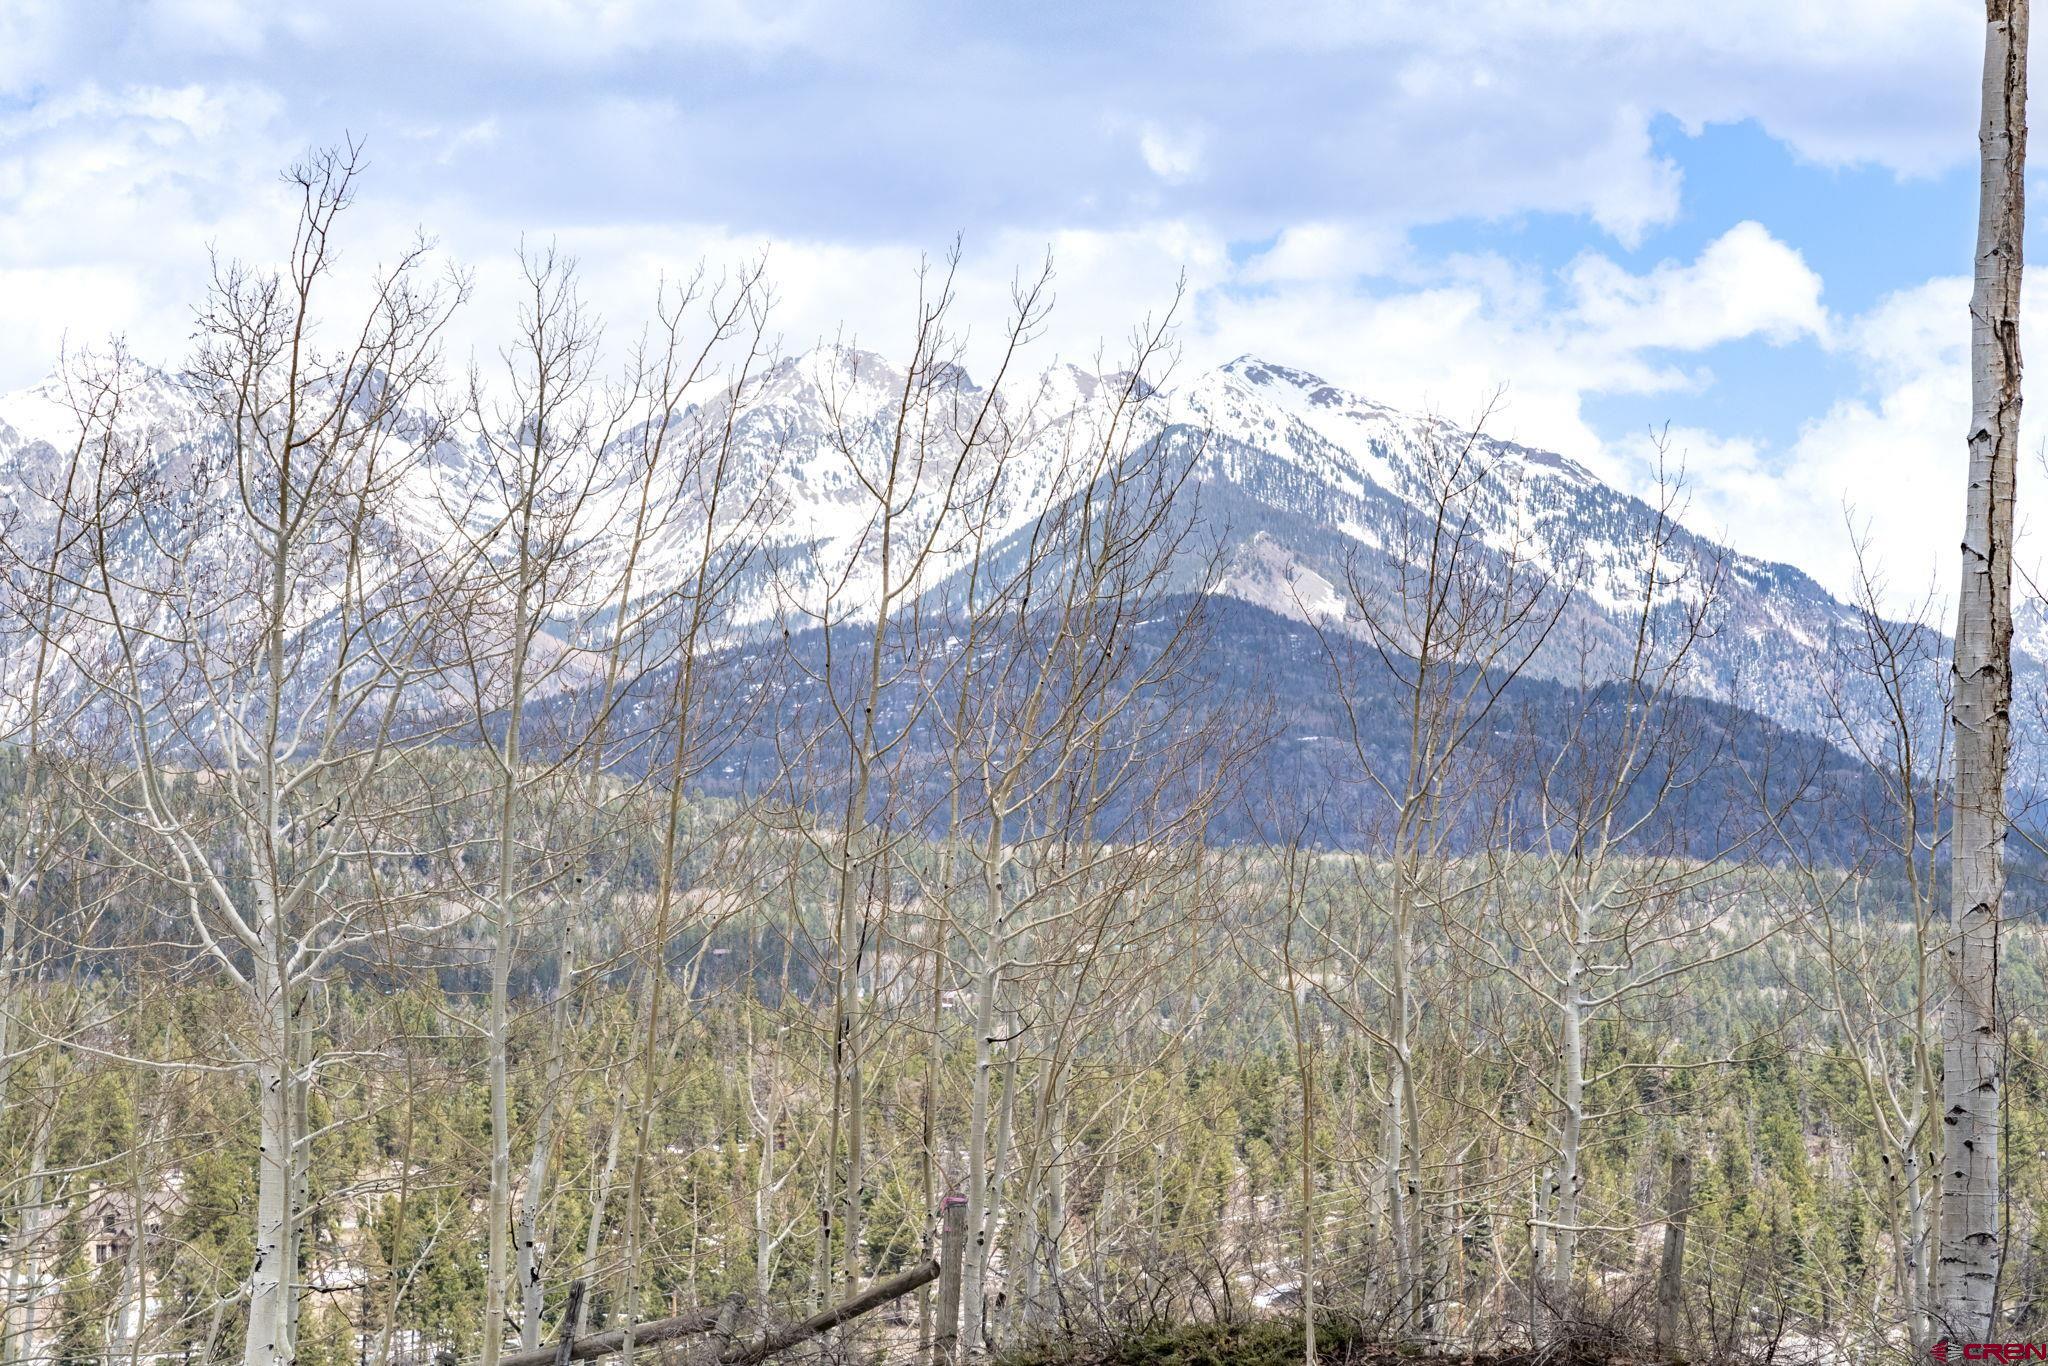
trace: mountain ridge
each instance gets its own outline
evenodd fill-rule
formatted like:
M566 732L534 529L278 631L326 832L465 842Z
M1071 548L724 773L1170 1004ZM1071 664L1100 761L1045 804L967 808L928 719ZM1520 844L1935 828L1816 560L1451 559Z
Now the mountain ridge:
M1863 615L1796 566L1746 555L1688 528L1681 518L1605 481L1571 458L1394 408L1300 369L1247 354L1158 393L1131 378L1056 365L1016 386L1017 397L993 406L1007 429L987 482L990 538L1023 539L1049 502L1076 495L1065 461L1102 430L1113 391L1138 399L1127 439L1187 463L1202 526L1218 550L1212 591L1303 622L1356 629L1351 587L1370 592L1403 573L1399 544L1430 494L1430 469L1449 451L1471 454L1482 473L1463 498L1480 538L1503 562L1531 566L1571 591L1556 646L1530 662L1539 677L1612 673L1638 607L1672 618L1704 584L1645 567L1638 550L1658 536L1721 596L1712 622L1683 663L1682 692L1739 706L1787 727L1842 743L1872 708L1838 666L1864 630ZM760 540L774 573L755 573L731 616L737 630L765 630L793 610L855 621L877 591L859 466L891 441L906 376L878 353L828 345L774 362L732 413L710 398L677 416L686 425L733 419L734 465L742 482L774 508ZM153 477L166 502L152 514L207 536L209 499L221 497L221 441L178 379L145 369L123 420L152 427ZM19 536L34 536L37 477L47 482L65 442L62 390L54 381L0 397L0 503ZM423 545L457 538L478 477L474 435L445 437L410 472L384 513L389 536ZM978 412L988 393L957 365L920 377L960 412ZM681 569L675 545L659 543L648 556L644 591L673 588ZM964 564L971 547L940 546L929 592Z

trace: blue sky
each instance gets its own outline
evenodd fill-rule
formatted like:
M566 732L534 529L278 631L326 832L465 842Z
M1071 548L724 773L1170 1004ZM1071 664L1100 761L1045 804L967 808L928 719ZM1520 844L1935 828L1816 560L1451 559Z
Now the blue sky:
M592 302L629 336L659 277L769 249L789 348L847 329L884 352L906 325L914 261L963 238L961 307L985 336L999 323L1011 273L1053 250L1061 302L1040 354L1085 360L1189 280L1181 338L1190 367L1256 351L1402 405L1467 415L1504 387L1498 431L1571 454L1626 485L1649 478L1649 433L1669 425L1693 489L1692 520L1847 587L1846 503L1880 548L1897 602L1950 574L1958 500L1981 12L1965 0L1735 0L1681 7L1602 0L914 3L903 0L405 0L9 0L0 6L0 389L34 382L69 345L121 332L144 354L177 360L209 251L272 258L289 223L274 173L307 146L361 136L374 164L353 224L354 260L366 264L423 226L478 282L457 346L484 345L507 316L516 243L553 237L579 258Z

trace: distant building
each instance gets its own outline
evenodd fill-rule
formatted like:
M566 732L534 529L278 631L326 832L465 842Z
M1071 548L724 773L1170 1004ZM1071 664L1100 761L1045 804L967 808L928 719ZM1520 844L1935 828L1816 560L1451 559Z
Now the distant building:
M49 1344L47 1336L58 1321L58 1309L77 1272L62 1263L74 1228L90 1275L117 1278L119 1287L108 1318L109 1350L118 1350L143 1332L162 1307L149 1280L138 1275L138 1239L143 1253L151 1251L185 1203L180 1173L170 1172L156 1188L138 1197L133 1188L97 1185L88 1188L81 1202L64 1211L51 1211L4 1245L6 1297L4 1308L7 1336L16 1343L20 1361L37 1361Z

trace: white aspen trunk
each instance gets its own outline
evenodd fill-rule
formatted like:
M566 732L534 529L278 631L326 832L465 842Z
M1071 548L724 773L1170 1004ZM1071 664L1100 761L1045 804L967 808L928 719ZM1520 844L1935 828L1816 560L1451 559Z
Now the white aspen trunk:
M539 1261L539 1222L551 1153L559 1096L564 1078L567 1022L565 1018L573 965L572 954L566 947L559 957L559 977L551 1024L550 1054L543 1095L520 1199L516 1244L515 1278L520 1289L521 1305L520 1336L523 1350L539 1347L544 1298Z
M768 1079L765 1105L755 1100L761 1051L756 1041L756 1011L749 1009L746 1038L747 1069L746 1082L749 1117L756 1141L754 1182L750 1197L752 1214L754 1291L757 1304L768 1305L772 1288L774 1259L792 1224L779 1233L775 1227L774 1198L790 1178L788 1173L778 1180L775 1173L776 1142L786 1113L779 1056L774 1059Z
M1419 1099L1415 1094L1411 1029L1414 1011L1415 908L1419 858L1415 842L1421 783L1416 773L1422 726L1410 715L1411 754L1407 796L1394 837L1392 865L1395 881L1386 1040L1390 1057L1390 1078L1383 1138L1388 1224L1395 1275L1395 1302L1406 1330L1421 1326L1420 1226L1418 1206L1420 1191Z
M1005 933L1004 856L1000 815L993 815L982 858L985 919L975 1001L974 1063L971 1084L968 1141L966 1239L961 1287L960 1341L965 1354L979 1351L986 1279L990 1254L990 1197L988 1135L993 1093L993 1042L997 1000L1001 982L1002 940Z
M1943 1332L1966 1341L1991 1337L2002 1251L1999 1142L2003 1054L1997 1011L1998 940L2004 888L2005 790L2011 702L2011 558L2021 395L2018 323L2022 261L2027 0L1988 0L1982 94L1980 212L1972 304L1972 413L1968 439L1968 489L1954 662L1953 719L1955 768L1951 841L1951 995L1943 1030L1943 1130L1939 1246L1934 1289Z
M1008 1296L1006 1309L998 1318L1001 1339L1009 1340L1018 1321L1029 1325L1039 1319L1039 1296L1044 1255L1045 1235L1041 1189L1045 1174L1043 1144L1046 1131L1045 1091L1042 1083L1034 1088L1031 1131L1035 1140L1034 1148L1019 1150L1018 1165L1025 1174L1017 1208L1024 1225L1015 1238L1022 1255L1013 1258L1013 1292Z
M292 546L281 538L267 550L268 598L264 612L265 658L262 692L266 720L256 805L261 824L249 842L258 853L255 886L257 930L248 986L255 1012L259 1127L259 1177L244 1366L287 1366L295 1360L297 1251L295 1199L299 1185L298 1116L290 959L280 887L273 880L279 868L278 840L284 825L283 787L279 779L280 731L287 681L285 626L288 616ZM283 527L288 507L289 480L279 479L279 525Z
M1091 1219L1088 1226L1089 1261L1090 1271L1088 1282L1090 1304L1099 1321L1107 1318L1106 1299L1107 1279L1102 1232L1112 1206L1106 1196L1104 1202ZM1113 1163L1109 1174L1114 1175L1116 1168ZM1106 1183L1105 1189L1114 1189Z
M1020 1226L1014 1236L1011 1283L1005 1311L998 1316L1000 1340L1011 1340L1020 1322L1027 1330L1046 1320L1041 1296L1049 1237L1045 1199L1051 1171L1049 1153L1050 1111L1057 1070L1048 1062L1035 1070L1031 1083L1030 1144L1016 1140L1014 1164L1022 1176L1022 1187L1015 1205ZM1010 1065L1015 1076L1014 1053Z
M625 1256L621 1271L620 1310L626 1329L621 1355L624 1366L633 1366L641 1279L644 1192L659 1091L658 1070L675 1059L673 1045L664 1061L657 1058L663 995L670 973L666 954L672 931L678 864L677 844L683 807L684 766L694 692L696 657L686 650L678 674L672 722L676 728L671 784L664 818L656 899L656 925L649 947L648 1006L641 1048L641 1084L634 1147L628 1165L625 1198ZM701 621L694 619L685 639L695 641ZM682 988L688 1003L693 985Z
M844 1291L849 1297L859 1291L861 1278L865 1142L862 1016L860 968L865 917L857 897L849 894L843 902L841 975L842 1019L839 1048L845 1087L846 1123L845 1179L840 1229L842 1241ZM850 1340L854 1327L850 1323L844 1334ZM852 881L850 864L846 876Z
M1382 1133L1380 1163L1372 1169L1372 1177L1364 1183L1366 1203L1363 1238L1374 1241L1365 1257L1367 1270L1360 1289L1368 1303L1384 1303L1387 1267L1383 1251L1392 1247L1391 1181L1386 1178L1391 1169L1386 1163L1385 1140ZM1377 1110L1383 1131L1391 1102L1368 1094L1365 1098L1368 1108ZM1360 1133L1366 1132L1365 1116L1354 1107L1350 1120ZM1368 1076L1367 1087L1371 1088L1372 1082Z
M511 915L502 884L497 907L488 1029L490 1053L488 1069L490 1098L491 1144L489 1191L487 1207L486 1283L481 1354L482 1366L494 1366L503 1345L506 1303L504 1278L509 1220L510 1175L509 1090L508 1063L509 1033L508 985L511 962ZM503 837L509 843L509 829Z
M1316 1245L1319 1232L1314 1178L1313 1141L1315 1117L1313 1102L1313 1060L1303 1041L1301 1014L1301 993L1297 990L1290 961L1288 980L1291 1021L1295 1038L1300 1085L1301 1122L1302 1128L1299 1149L1299 1175L1302 1206L1300 1234L1302 1263L1301 1293L1304 1331L1303 1366L1317 1366L1316 1321Z
M1389 1121L1391 1134L1389 1186L1395 1195L1395 1258L1403 1316L1412 1328L1421 1324L1421 1112L1415 1090L1415 1050L1409 1034L1415 1013L1415 901L1412 870L1403 870L1397 901L1393 974L1393 1029L1389 1035L1395 1063L1395 1084Z
M1593 933L1588 906L1598 904L1590 890L1582 895L1563 894L1562 917L1570 933L1557 999L1559 1015L1559 1069L1557 1091L1560 1112L1556 1135L1556 1158L1544 1204L1548 1223L1541 1285L1553 1323L1567 1315L1574 1287L1583 1177L1581 1172L1585 1121L1586 947Z
M755 1234L755 1293L757 1302L765 1306L770 1302L772 1262L776 1244L772 1231L771 1184L773 1177L774 1127L772 1122L760 1139L753 1203Z
M1386 1151L1390 1222L1394 1246L1397 1298L1408 1327L1420 1325L1418 1249L1419 1229L1415 1205L1420 1186L1414 1165L1419 1161L1419 1152L1413 1152L1415 1101L1411 1041L1413 943L1412 896L1409 873L1404 870L1397 898L1389 1039L1392 1062Z
M1406 1306L1409 1285L1408 1246L1408 1208L1403 1189L1402 1153L1403 1071L1397 1061L1390 1071L1388 1096L1382 1122L1382 1158L1388 1240L1394 1264L1394 1298L1397 1305Z
M1933 955L1928 947L1935 934L1934 913L1923 900L1915 918L1915 996L1911 1055L1913 1069L1907 1095L1911 1098L1892 1107L1895 1113L1902 1112L1896 1130L1894 1166L1907 1184L1901 1244L1905 1255L1904 1275L1898 1287L1911 1348L1917 1353L1929 1350L1936 1340L1933 1321L1932 1236L1938 1209L1938 1192L1925 1158L1931 1116L1940 1110L1939 1083L1929 1049L1934 1013L1941 1008L1930 967Z
M0 905L0 1122L6 1121L11 1103L17 1062L12 1025L16 1012L15 997L17 975L15 960L17 938L18 914L13 896L9 894ZM0 1318L0 1336L4 1336L4 1318ZM8 1312L8 1307L0 1307L0 1315Z
M1550 1210L1551 1222L1549 1278L1546 1288L1553 1317L1566 1315L1573 1291L1582 1180L1581 1165L1584 1125L1584 1041L1583 962L1578 942L1574 943L1561 995L1561 1047L1563 1070L1559 1092L1562 1112Z
M553 1103L545 1103L533 1142L521 1197L518 1221L515 1272L521 1295L521 1345L524 1350L539 1347L544 1301L539 1255L539 1221L552 1137Z
M1933 1340L1929 1315L1929 1269L1927 1264L1928 1216L1924 1178L1916 1145L1909 1139L1895 1157L1906 1182L1905 1219L1898 1241L1904 1253L1903 1272L1899 1288L1911 1346L1916 1354L1930 1347Z
M295 1280L302 1266L306 1216L311 1207L310 1089L312 1045L309 1018L302 1022L295 1020L288 990L286 1012L288 1039L292 1041L289 1093L292 1099L291 1193L287 1224L288 1236L285 1266L294 1286L286 1299L287 1339L296 1350L303 1300Z
M514 827L520 783L521 733L525 695L529 604L527 587L530 572L522 523L513 609L509 671L510 691L505 733L498 759L499 775L497 878L494 901L494 938L489 1016L490 1048L489 1073L492 1139L482 1366L495 1366L502 1349L506 1312L507 1239L511 1220L511 1148L509 1090L509 985L516 929L514 889L517 848ZM522 1239L520 1284L524 1295L531 1255ZM530 1342L522 1319L522 1344L538 1346L537 1327ZM536 1147L535 1165L545 1161ZM530 1187L528 1199L538 1198Z
M614 1097L613 1114L607 1137L605 1159L596 1177L590 1205L590 1211L580 1265L587 1287L596 1270L599 1244L620 1155L630 1088L630 1077L624 1072ZM579 1336L587 1326L591 1296L587 1293L578 1310L576 1332Z
M1531 1272L1528 1284L1528 1323L1532 1345L1541 1345L1543 1335L1537 1301L1547 1280L1552 1260L1550 1222L1553 1203L1548 1194L1553 1187L1555 1167L1540 1174L1532 1174L1529 1195L1529 1237L1531 1253Z
M892 462L883 502L879 564L881 591L871 628L861 725L855 736L848 799L837 848L837 925L840 938L833 1066L835 1089L834 1138L839 1139L842 1114L845 1151L839 1216L844 1293L850 1297L860 1290L864 1168L864 1090L862 1074L863 1029L860 975L865 919L860 873L866 858L865 834L875 765L877 714L884 691L885 648L890 618L897 462ZM831 1199L828 1189L820 1265L829 1269ZM830 1303L829 1276L821 1277L820 1304ZM858 1321L841 1328L842 1341L852 1343Z
M253 1233L254 1264L250 1275L248 1321L243 1358L244 1366L290 1366L296 1352L290 1337L293 1317L288 1306L295 1289L296 1269L288 1264L292 1241L296 1099L291 1076L291 1034L285 988L276 964L259 955L253 967L259 1055L257 1066L259 1133L258 1191Z
M942 1196L938 1158L938 1081L942 1072L946 1041L942 1030L946 972L946 927L952 889L953 861L953 833L958 829L958 792L950 798L953 811L942 848L938 886L939 907L928 928L931 981L927 1020L928 1042L923 1061L920 1168L925 1211L938 1212ZM933 1287L925 1286L918 1291L919 1343L923 1360L935 1360Z
M37 1354L36 1331L36 1297L25 1289L41 1251L40 1236L45 1220L44 1202L49 1144L54 1127L54 1113L47 1111L36 1120L34 1147L28 1176L14 1226L20 1233L9 1251L6 1301L0 1310L6 1316L0 1319L0 1360L9 1366ZM19 1331L14 1328L15 1306L21 1309Z
M1007 1314L1002 1317L1001 1337L1007 1341L1012 1335L1011 1325L1021 1317L1028 1329L1043 1319L1040 1295L1045 1240L1034 1193L1027 1198L1022 1207L1033 1221L1030 1234L1031 1254L1023 1259L1021 1292L1011 1297Z
M835 1086L831 1136L827 1146L828 1158L821 1173L818 1208L820 1229L812 1275L814 1300L821 1310L831 1305L833 1220L833 1197L832 1190L838 1145L840 1096Z
M980 1270L985 1277L992 1261L996 1233L1003 1215L1006 1183L1012 1154L1014 1117L1017 1086L1017 1056L1014 1043L1005 1043L1002 1102L998 1111L997 1126L989 1178L987 1208L980 1240L983 1247ZM984 1345L993 1345L992 1326L986 1312L988 1297L985 1283L982 1294L983 1320L978 1341ZM1010 1017L1008 1033L1015 1034L1015 1019ZM963 1319L963 1334L967 1322Z
M129 1193L132 1203L131 1236L118 1304L122 1337L126 1347L130 1366L139 1366L149 1309L149 1257L151 1242L149 1209L150 1187L146 1180L144 1162L137 1161L132 1172ZM156 1127L153 1121L149 1130L151 1141L156 1137Z
M1050 1300L1044 1326L1049 1327L1057 1322L1058 1312L1064 1303L1063 1264L1064 1234L1067 1222L1067 1193L1064 1134L1064 1105L1055 1097L1049 1119L1048 1139L1047 1208L1047 1230L1044 1244L1045 1264Z
M399 1148L397 1206L390 1227L394 1245L401 1242L411 1202L416 1111L414 1100L414 1077L408 1056L406 1083L405 1117ZM391 1366L395 1336L399 1328L399 1302L405 1281L394 1264L388 1275L375 1351L367 1355L371 1366Z
M1412 1322L1426 1329L1430 1326L1431 1313L1427 1295L1427 1268L1424 1256L1423 1181L1423 1148L1420 1117L1420 1089L1411 1071L1404 1089L1406 1137L1405 1147L1406 1163L1404 1181L1408 1212L1406 1259L1409 1270L1409 1311Z
M877 618L871 649L865 724L857 739L845 819L837 845L836 935L838 959L834 976L835 1020L830 1056L833 1091L832 1135L820 1207L821 1224L817 1284L819 1307L832 1303L831 1272L835 1213L842 1247L841 1271L846 1296L858 1292L860 1279L864 1142L860 975L865 919L860 876L865 842L859 838L866 823L872 778L874 718L881 692L882 643L887 620L886 605ZM840 1190L833 1192L833 1163L839 1161L843 1141L843 1165L839 1168ZM840 1330L841 1340L850 1342L856 1329L852 1322ZM883 581L887 582L886 536Z

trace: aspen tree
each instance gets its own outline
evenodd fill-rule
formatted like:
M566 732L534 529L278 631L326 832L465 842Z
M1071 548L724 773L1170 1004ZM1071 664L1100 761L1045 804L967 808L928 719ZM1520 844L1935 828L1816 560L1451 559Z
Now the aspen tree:
M510 980L524 901L555 879L569 851L551 848L546 833L558 823L531 811L534 789L549 783L580 747L533 746L527 733L531 699L544 697L583 663L576 639L559 639L562 624L590 606L580 601L592 537L584 514L602 475L604 452L625 413L593 390L599 331L576 298L572 265L552 253L521 255L524 289L515 342L503 351L503 393L492 399L481 374L471 376L469 406L481 479L466 505L448 509L462 543L464 609L454 620L460 648L452 671L469 706L470 740L491 764L492 808L485 836L491 882L475 894L487 911L492 941L487 1036L491 1131L482 1366L495 1366L505 1334L513 1203ZM519 1246L522 1340L538 1332L537 1317L523 1312L533 1278L531 1236ZM550 1094L536 1128L545 1132L553 1122ZM528 1198L542 1174L529 1162Z
M1955 774L1950 855L1952 940L1947 955L1953 993L1944 1018L1940 1228L1934 1292L1944 1333L1965 1341L1990 1338L2003 1246L1999 1150L2004 1059L1997 1000L1999 935L2005 889L2006 785L2010 740L2014 496L2022 394L2019 322L2023 260L2025 125L2029 0L1987 0L1981 96L1979 217L1971 321L1972 410L1967 440L1969 462L1951 701Z
M372 277L368 308L329 345L324 298L336 265L336 225L353 199L359 162L356 148L318 154L287 175L301 202L289 263L276 274L218 263L188 384L202 414L229 438L222 461L192 471L195 496L219 496L219 519L176 497L138 509L134 492L99 491L80 533L91 563L85 604L75 609L109 644L72 655L119 733L126 774L99 791L95 818L116 854L178 907L194 948L240 999L239 1045L258 1100L260 1144L243 1358L247 1366L281 1366L295 1359L310 1142L306 1102L321 1068L305 1013L310 993L339 960L399 923L440 924L445 911L423 886L393 902L362 891L361 870L402 850L431 856L414 830L433 793L399 789L408 757L436 743L441 733L414 710L413 687L433 673L443 597L436 570L390 534L384 519L405 494L413 464L442 437L440 427L410 420L437 373L439 333L466 287L423 282L424 242ZM147 518L154 554L139 562L122 558L122 540Z
M1351 978L1380 999L1364 1009L1339 995L1331 1000L1385 1052L1379 1188L1396 1285L1392 1299L1409 1331L1423 1328L1426 1314L1425 1143L1418 1028L1429 986L1423 979L1434 926L1463 894L1451 884L1454 845L1499 758L1482 743L1506 692L1539 658L1572 598L1575 564L1552 565L1518 516L1498 535L1489 530L1489 511L1518 505L1515 467L1493 456L1483 416L1464 432L1438 422L1428 427L1412 477L1412 509L1397 515L1384 562L1355 557L1347 568L1343 620L1323 623L1310 613L1341 703L1351 778L1377 806L1368 847L1375 857L1351 865L1369 914L1360 916L1354 941L1333 944ZM1380 718L1362 713L1354 698L1369 694L1370 673L1383 677L1399 710L1399 746L1385 759L1375 750Z
M1877 1195L1891 1228L1891 1296L1875 1327L1882 1333L1902 1324L1915 1354L1933 1346L1933 1238L1940 1171L1930 1162L1940 1101L1940 1014L1947 998L1941 964L1949 931L1940 910L1940 863L1947 831L1941 813L1948 806L1947 697L1937 635L1925 623L1926 602L1899 621L1887 618L1865 543L1857 542L1856 626L1842 657L1842 676L1826 686L1832 738L1867 767L1881 798L1873 810L1857 811L1870 853L1854 866L1836 870L1819 854L1795 857L1791 870L1805 888L1806 913L1796 920L1801 939L1818 951L1812 971L1785 970L1787 984L1832 1021L1855 1073L1878 1144L1883 1184ZM1902 891L1905 933L1900 932L1896 909L1872 884L1893 881Z

